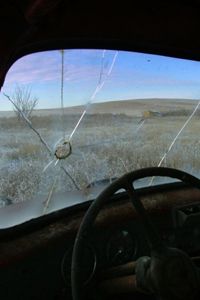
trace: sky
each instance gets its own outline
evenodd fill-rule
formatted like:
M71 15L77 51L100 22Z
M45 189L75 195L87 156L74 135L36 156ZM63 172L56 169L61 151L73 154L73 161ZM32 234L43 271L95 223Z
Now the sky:
M121 51L99 50L64 50L64 107L100 102L128 99L157 98L165 98L200 99L200 62L186 60L154 55ZM0 111L13 109L12 105L2 93L8 94L11 98L14 97L16 87L27 88L31 90L32 96L38 98L37 109L50 108L59 108L61 105L61 60L62 58L60 49L55 51L41 52L25 56L13 64L8 73L3 87L0 94Z

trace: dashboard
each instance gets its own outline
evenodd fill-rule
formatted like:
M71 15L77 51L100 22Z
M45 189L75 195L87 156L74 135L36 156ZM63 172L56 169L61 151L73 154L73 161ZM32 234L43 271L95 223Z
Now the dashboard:
M188 205L184 205L176 208L173 212L174 224L174 242L176 243L176 247L180 248L186 252L191 255L195 255L199 254L200 250L200 202L198 203L192 203Z
M74 242L77 230L84 214L91 203L88 202L66 210L62 215L54 214L48 224L44 220L40 225L32 224L23 235L18 228L18 234L6 234L6 238L1 237L0 248L0 286L2 298L31 299L44 299L65 299L66 295L70 300L71 294L71 261ZM150 254L150 249L145 237L145 232L140 218L125 195L117 195L118 199L110 202L99 214L84 249L83 267L85 271L84 284L89 285L95 277L104 270L133 261L141 256ZM163 190L152 189L152 191L143 189L141 193L142 199L154 225L165 242L168 246L180 248L185 251L191 256L196 256L200 254L200 192L196 189L181 186L172 188L167 187Z
M85 271L86 277L84 284L87 285L95 278L96 274L120 265L135 261L141 256L150 255L150 248L147 241L145 230L140 219L136 218L131 220L125 220L121 222L117 222L105 228L95 228L90 237L90 239L85 247L84 252L83 267ZM151 218L154 225L165 244L169 247L178 248L184 251L191 257L200 255L200 202L196 202L189 204L179 205L167 211L160 215L156 214ZM73 246L74 240L63 257L62 266L62 274L64 280L70 288L71 263Z

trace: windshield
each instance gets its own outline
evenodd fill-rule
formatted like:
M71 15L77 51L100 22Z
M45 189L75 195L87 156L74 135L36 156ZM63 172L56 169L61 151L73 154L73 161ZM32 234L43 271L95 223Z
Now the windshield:
M146 54L121 51L99 50L59 50L31 54L18 60L9 71L0 98L0 170L1 174L0 185L0 227L11 226L61 208L95 198L99 192L115 179L127 172L145 167L156 166L167 166L181 169L197 176L199 175L199 109L200 66L198 62ZM168 182L167 178L148 178L137 183L137 187L146 186ZM9 211L11 218L4 212Z

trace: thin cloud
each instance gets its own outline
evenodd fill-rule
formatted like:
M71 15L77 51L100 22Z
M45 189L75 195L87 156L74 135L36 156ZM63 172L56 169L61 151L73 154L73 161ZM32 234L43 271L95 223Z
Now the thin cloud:
M18 84L30 84L39 82L39 83L51 81L57 81L61 79L61 56L59 51L52 51L54 52L40 53L29 55L23 58L16 62L10 70L6 78L5 85L6 87L13 83ZM88 80L98 75L99 71L99 64L100 52L98 54L91 50L87 53L86 57L84 54L84 61L80 56L73 52L65 53L65 74L64 81L71 81Z
M124 52L121 51L111 74L106 80L102 89L96 97L97 101L108 99L131 98L154 97L159 97L163 95L174 97L184 97L194 95L198 96L200 83L200 72L198 67L194 64L187 63L187 69L184 61L179 61L178 67L174 58L174 62L169 59ZM10 95L15 85L28 85L33 87L34 91L41 100L47 99L44 105L48 105L51 100L59 102L61 78L61 52L58 50L46 52L36 53L25 57L16 62L10 70L6 78L4 89ZM90 50L66 50L64 53L64 89L67 103L72 104L75 100L79 104L89 99L98 83L101 71L103 75L101 79L103 82L111 64L116 51ZM102 58L103 60L103 68L102 65ZM146 62L150 59L150 62Z

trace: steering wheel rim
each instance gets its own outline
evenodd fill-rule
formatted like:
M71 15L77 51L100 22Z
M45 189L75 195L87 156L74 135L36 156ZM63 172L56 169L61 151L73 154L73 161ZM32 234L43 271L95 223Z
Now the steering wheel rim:
M156 176L173 178L178 179L183 182L187 184L196 188L200 189L200 180L194 176L190 174L180 170L171 168L161 167L152 167L150 168L145 168L134 171L127 173L112 183L105 189L98 196L93 202L87 211L83 218L76 237L73 250L72 261L71 276L72 294L73 300L82 300L83 298L82 288L80 280L81 268L79 268L79 263L81 258L82 248L84 242L87 238L97 216L103 205L105 205L112 195L121 189L125 189L128 193L131 200L131 196L135 196L136 200L132 202L136 210L141 214L146 212L140 200L135 192L133 185L134 182L139 179ZM147 218L147 228L149 224ZM160 247L160 241L157 246ZM139 208L137 205L139 202Z

